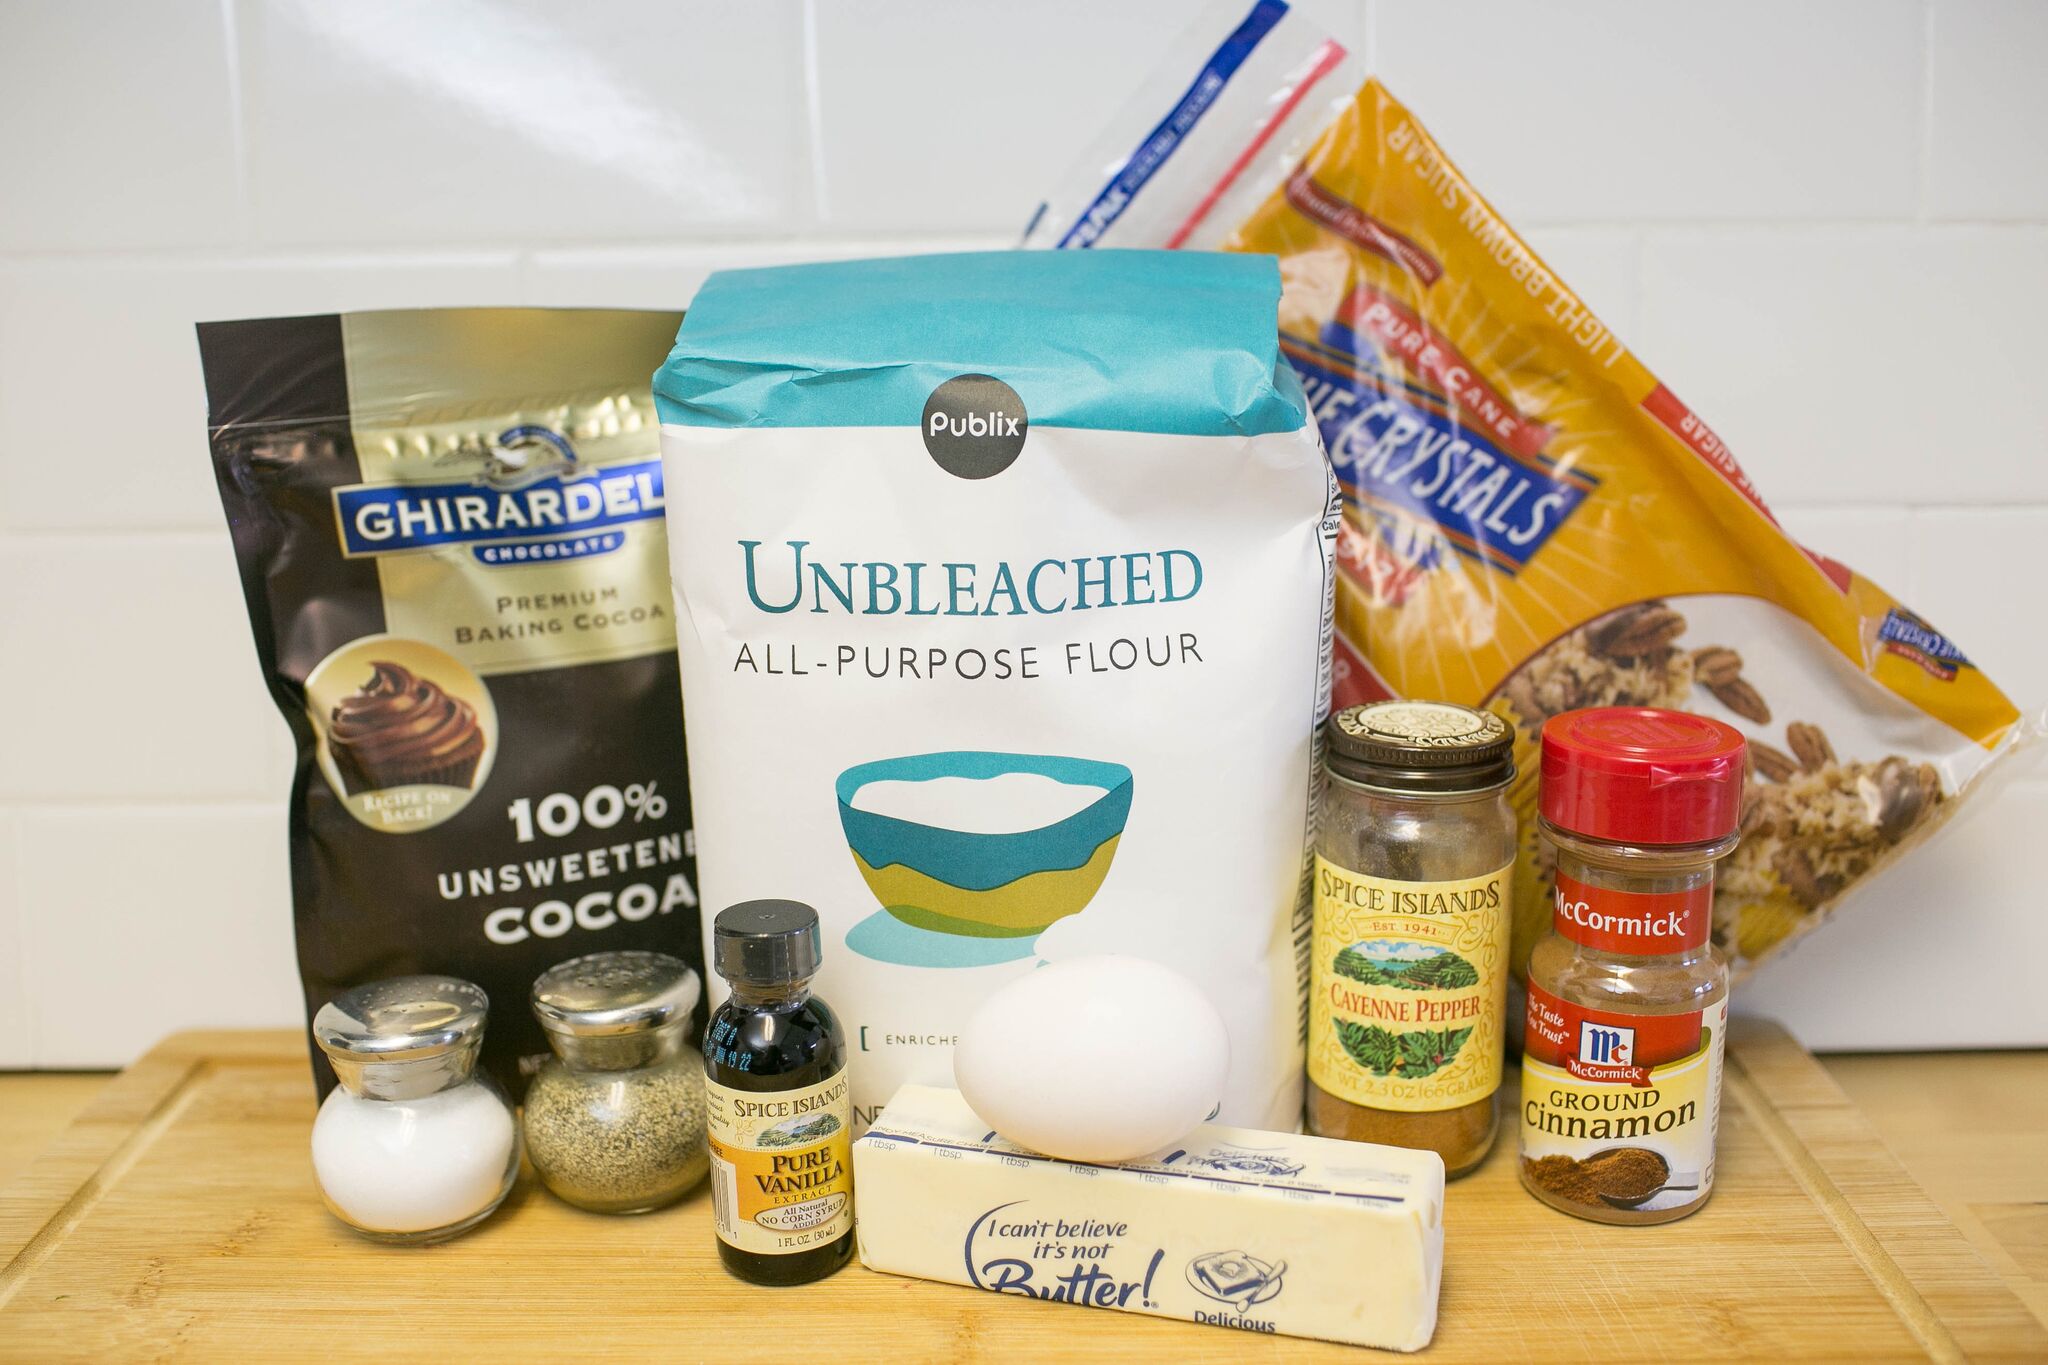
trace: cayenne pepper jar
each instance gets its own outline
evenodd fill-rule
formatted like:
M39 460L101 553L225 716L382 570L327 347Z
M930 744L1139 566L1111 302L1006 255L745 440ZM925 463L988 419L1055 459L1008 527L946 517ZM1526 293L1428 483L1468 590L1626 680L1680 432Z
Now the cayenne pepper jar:
M1555 862L1553 931L1536 945L1530 959L1522 1082L1521 1175L1528 1192L1554 1208L1606 1224L1649 1224L1675 1220L1700 1208L1711 1194L1728 1002L1728 968L1710 942L1714 864L1737 846L1746 743L1739 731L1705 716L1650 708L1599 708L1563 713L1546 722L1541 735L1540 825Z
M1505 1027L1516 823L1504 793L1514 774L1512 729L1496 715L1446 703L1396 700L1351 707L1332 717L1327 728L1326 781L1317 820L1306 1121L1312 1134L1437 1151L1452 1177L1479 1165L1496 1139Z

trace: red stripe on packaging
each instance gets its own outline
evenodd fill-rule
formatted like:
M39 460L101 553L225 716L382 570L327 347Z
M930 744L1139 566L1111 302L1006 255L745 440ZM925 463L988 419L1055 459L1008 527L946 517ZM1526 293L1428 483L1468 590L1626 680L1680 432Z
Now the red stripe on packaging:
M1397 606L1402 604L1427 571L1422 565L1401 560L1375 530L1360 530L1356 521L1348 516L1340 522L1335 561L1344 578L1365 590L1375 605Z
M1934 658L1923 651L1901 641L1885 641L1882 646L1884 652L1909 660L1937 679L1943 681L1953 681L1959 672L1954 665Z
M1679 952L1706 943L1710 934L1713 894L1711 884L1687 891L1660 893L1633 893L1592 886L1560 872L1555 876L1554 921L1558 934L1597 951L1636 955L1653 955Z
M1476 370L1451 341L1398 299L1368 284L1357 287L1338 310L1337 319L1350 328L1368 333L1386 352L1442 391L1465 417L1515 455L1530 459L1541 453L1555 433L1552 428L1527 417Z
M1285 192L1288 202L1305 216L1359 246L1387 258L1428 285L1442 277L1443 267L1414 241L1317 183L1304 167L1288 179Z
M1672 1015L1635 1015L1593 1009L1569 1003L1530 982L1528 986L1524 1049L1528 1057L1562 1069L1581 1079L1642 1087L1652 1083L1651 1068L1688 1057L1701 1048L1703 1011Z
M1668 388L1660 383L1641 400L1641 407L1661 425L1709 465L1775 527L1778 523L1751 481L1718 435Z
M1800 545L1800 549L1830 581L1842 593L1846 595L1852 587L1853 575L1851 570L1839 561Z
M1333 633L1332 650L1332 710L1340 711L1349 707L1392 698L1394 693L1354 646L1340 633Z
M1334 40L1326 40L1311 57L1307 66L1292 82L1292 88L1273 110L1255 134L1181 225L1164 242L1165 249L1179 249L1209 215L1251 162L1263 149L1307 94L1310 88L1339 64L1346 55L1346 50Z

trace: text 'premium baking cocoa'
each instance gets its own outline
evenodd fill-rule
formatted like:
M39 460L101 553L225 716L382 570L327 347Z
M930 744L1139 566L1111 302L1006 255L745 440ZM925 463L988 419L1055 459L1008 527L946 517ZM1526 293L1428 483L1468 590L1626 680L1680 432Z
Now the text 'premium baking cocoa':
M657 429L646 380L676 328L676 314L509 309L374 313L202 325L214 461L265 679L298 744L290 836L300 966L309 1012L351 985L404 973L444 973L477 983L500 1005L516 1006L542 969L592 950L655 949L702 966ZM546 1050L539 1028L524 1009L500 1008L484 1045L486 1062L516 1095L520 1059Z

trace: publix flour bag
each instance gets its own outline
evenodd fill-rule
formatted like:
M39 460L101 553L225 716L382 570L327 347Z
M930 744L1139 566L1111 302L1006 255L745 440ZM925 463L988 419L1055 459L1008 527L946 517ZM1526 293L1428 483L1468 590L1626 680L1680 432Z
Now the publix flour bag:
M989 992L1049 960L1114 951L1160 960L1196 981L1226 1017L1233 1052L1222 1122L1291 1129L1300 1105L1305 871L1318 723L1325 712L1334 487L1299 385L1278 352L1279 275L1271 259L1150 252L972 254L721 272L699 291L657 380L702 892L714 908L755 897L798 898L820 910L827 951L818 990L845 1016L859 1126L905 1081L949 1082L955 1032ZM1143 1065L1143 1039L1090 1037L1050 1020L1046 1031L1081 1064Z

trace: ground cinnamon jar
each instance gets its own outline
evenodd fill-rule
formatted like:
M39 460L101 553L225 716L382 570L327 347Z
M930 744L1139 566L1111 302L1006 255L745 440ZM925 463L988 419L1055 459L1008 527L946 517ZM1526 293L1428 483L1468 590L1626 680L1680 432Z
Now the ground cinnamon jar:
M1540 823L1555 870L1553 929L1533 950L1529 968L1521 1098L1521 1170L1524 1187L1546 1204L1596 1222L1635 1224L1668 1222L1698 1209L1711 1194L1728 996L1727 966L1710 943L1714 865L1737 845L1745 743L1739 731L1705 716L1648 708L1601 708L1564 713L1547 721L1541 736Z
M1511 926L1509 894L1517 828L1504 794L1513 777L1513 730L1494 714L1431 701L1385 701L1347 709L1332 717L1327 730L1325 787L1318 819L1309 1021L1307 1127L1317 1135L1435 1150L1453 1177L1482 1161L1496 1137Z

